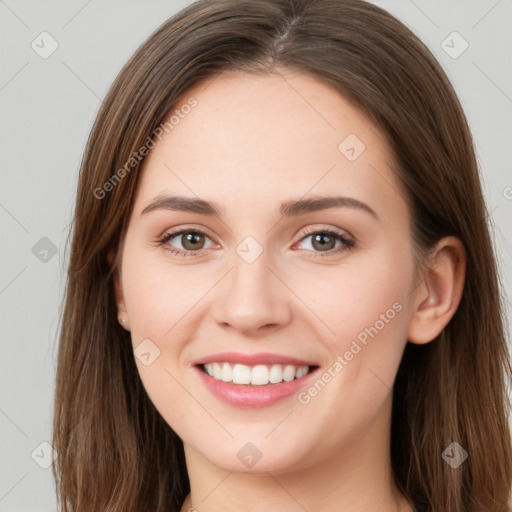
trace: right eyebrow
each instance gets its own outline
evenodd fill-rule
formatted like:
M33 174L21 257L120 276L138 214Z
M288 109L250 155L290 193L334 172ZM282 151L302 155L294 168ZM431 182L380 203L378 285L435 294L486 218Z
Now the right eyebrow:
M191 198L180 196L175 196L161 195L154 198L142 211L141 216L152 211L159 209L165 209L181 211L188 211L208 215L214 216L220 219L222 216L220 212L220 208L214 203L196 198Z

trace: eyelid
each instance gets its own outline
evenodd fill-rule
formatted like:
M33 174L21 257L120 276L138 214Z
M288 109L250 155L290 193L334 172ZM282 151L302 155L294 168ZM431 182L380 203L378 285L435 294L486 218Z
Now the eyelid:
M331 233L349 240L355 242L354 237L347 231L340 228L329 226L330 227L314 225L312 226L310 225L300 231L299 236L296 243L303 240L306 236L320 232L325 233Z
M216 237L210 234L210 230L206 227L202 225L180 225L176 227L169 228L163 231L161 235L156 238L160 239L167 236L175 236L184 232L196 232L205 235L213 241Z

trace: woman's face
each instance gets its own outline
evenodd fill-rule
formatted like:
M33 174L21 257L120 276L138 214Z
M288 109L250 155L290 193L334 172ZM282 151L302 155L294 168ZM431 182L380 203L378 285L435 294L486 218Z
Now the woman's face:
M390 419L392 386L407 338L414 270L407 204L391 168L391 151L378 128L334 90L311 77L284 71L282 75L224 74L189 91L173 113L175 117L146 158L121 255L119 306L127 315L139 374L152 402L189 449L222 468L233 471L278 473L304 468L333 457L345 457L364 441L370 449L386 443Z

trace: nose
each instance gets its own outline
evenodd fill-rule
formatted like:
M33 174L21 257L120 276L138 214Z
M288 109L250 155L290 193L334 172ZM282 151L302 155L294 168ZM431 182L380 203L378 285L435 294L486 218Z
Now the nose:
M231 328L246 334L266 333L270 330L282 328L290 322L291 316L290 292L277 275L276 271L270 267L264 252L261 256L251 263L247 262L242 258L235 254L234 261L232 269L217 289L213 309L216 322L224 328Z

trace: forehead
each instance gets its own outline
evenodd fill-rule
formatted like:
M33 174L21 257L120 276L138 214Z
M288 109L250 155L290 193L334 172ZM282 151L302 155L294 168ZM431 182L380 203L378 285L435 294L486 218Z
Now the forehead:
M382 196L384 187L391 187L388 193L397 195L398 186L391 170L392 155L383 135L369 119L332 87L312 77L287 70L280 70L278 74L250 74L239 72L227 72L199 84L185 93L166 118L172 127L149 153L144 162L136 203L160 193L172 192L240 203L239 207L247 206L247 201L263 197L268 200L302 196L308 193L321 194L337 189L347 195L361 194L363 189L374 188Z

